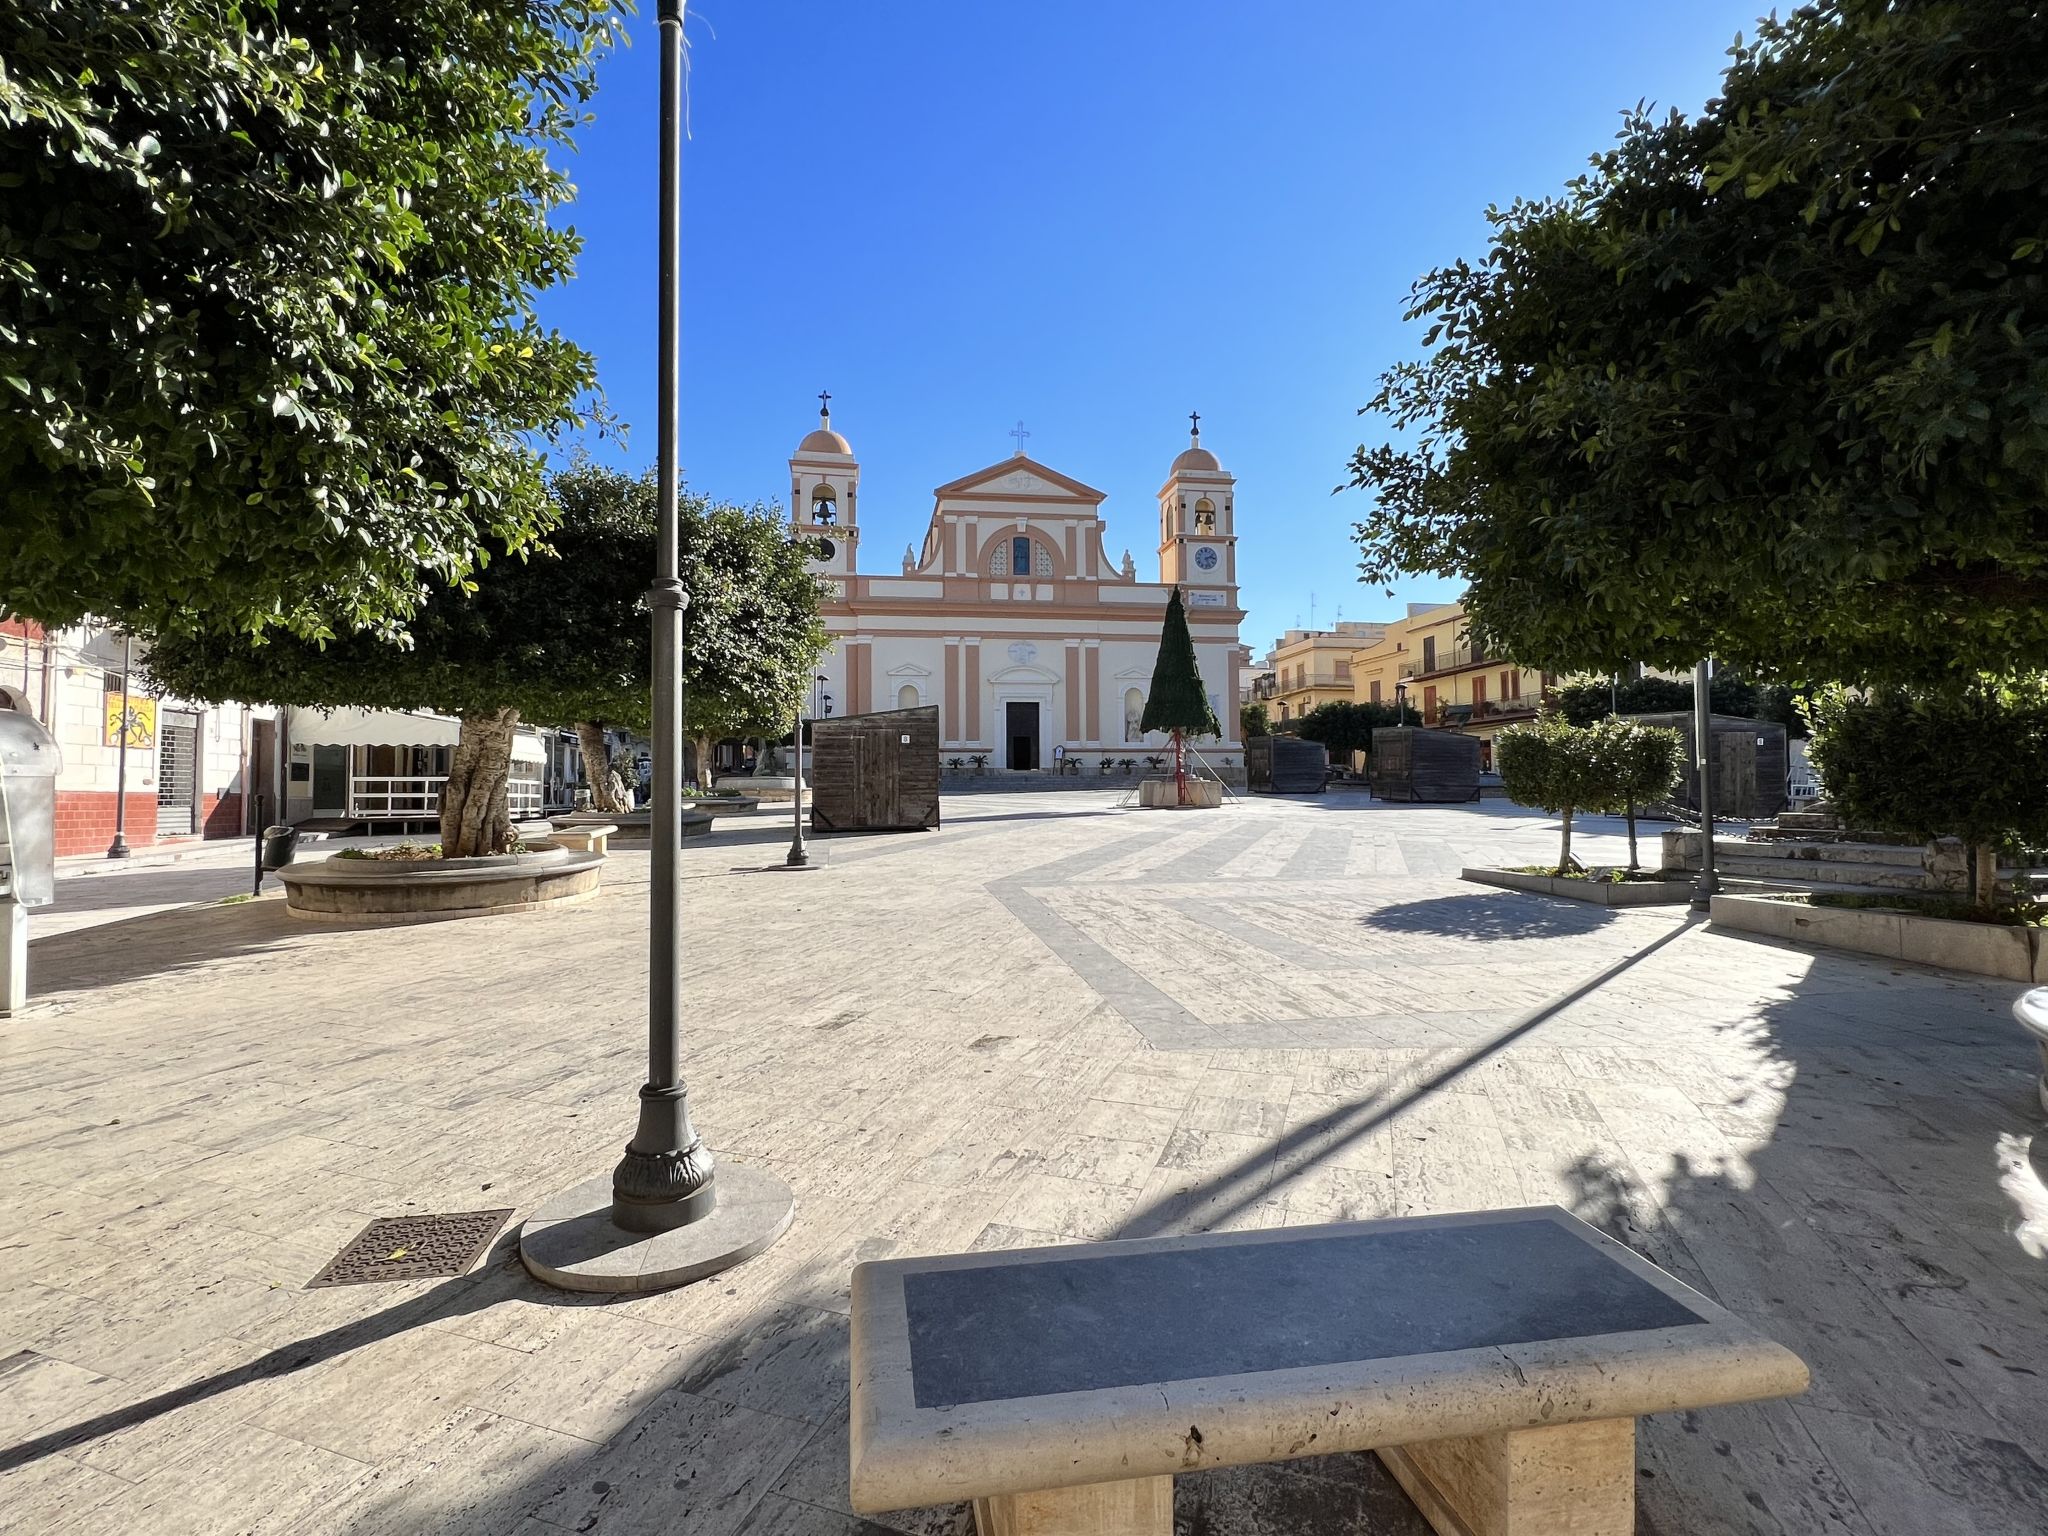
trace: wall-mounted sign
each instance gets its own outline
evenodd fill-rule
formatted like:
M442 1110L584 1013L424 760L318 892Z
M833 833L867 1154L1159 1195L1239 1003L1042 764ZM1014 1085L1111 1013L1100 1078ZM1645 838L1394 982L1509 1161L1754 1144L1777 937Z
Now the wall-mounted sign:
M116 691L105 694L103 744L110 746L125 744L132 749L147 749L154 746L156 723L156 700Z
M1188 606L1220 607L1225 605L1225 596L1222 592L1208 591L1191 591L1186 594Z

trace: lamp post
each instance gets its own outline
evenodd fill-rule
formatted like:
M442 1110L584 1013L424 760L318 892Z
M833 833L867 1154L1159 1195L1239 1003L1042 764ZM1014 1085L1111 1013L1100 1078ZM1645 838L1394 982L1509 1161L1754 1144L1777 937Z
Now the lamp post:
M785 861L787 868L807 868L808 858L804 836L804 713L798 708L794 735L793 840Z
M129 729L129 701L132 635L123 631L121 703L117 721L117 776L116 823L112 839L105 856L110 859L130 858L131 850L125 839L125 784Z
M1406 726L1406 703L1407 685L1405 680L1397 680L1394 691L1397 711L1397 725Z
M679 577L678 496L679 437L680 185L684 0L659 0L660 134L658 384L658 512L655 578L649 592L653 631L651 839L648 1078L639 1091L636 1131L611 1175L588 1179L547 1201L520 1231L521 1260L538 1279L569 1289L612 1293L670 1288L718 1272L766 1248L787 1229L794 1211L789 1186L764 1170L728 1163L721 1172L691 1121L681 1068L680 905L682 616L687 602Z
M1713 840L1713 802L1711 778L1712 754L1712 716L1710 695L1713 666L1712 659L1704 659L1696 665L1694 717L1698 797L1701 828L1701 868L1692 903L1695 910L1710 910L1711 899L1717 890Z

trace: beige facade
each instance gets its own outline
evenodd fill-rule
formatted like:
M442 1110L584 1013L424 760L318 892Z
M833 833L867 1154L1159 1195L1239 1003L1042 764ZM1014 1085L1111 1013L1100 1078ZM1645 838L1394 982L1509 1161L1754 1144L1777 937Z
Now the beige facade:
M1262 667L1273 676L1269 691L1262 696L1274 724L1296 720L1324 703L1352 701L1352 657L1363 647L1373 646L1385 635L1388 625L1376 622L1339 622L1330 630L1290 630L1274 643Z
M1105 551L1104 493L1020 453L939 487L921 549L906 549L897 575L858 570L860 467L850 447L822 412L821 426L804 437L789 463L793 531L833 546L813 567L831 589L821 611L833 643L821 667L834 715L936 704L944 752L986 754L993 772L1052 771L1059 748L1067 755L1160 746L1167 738L1139 729L1169 593L1180 585L1205 687L1226 734L1202 750L1239 759L1236 701L1250 656L1240 644L1233 479L1192 432L1189 446L1173 460L1158 495L1158 581L1140 581L1128 550L1115 561Z
M1455 729L1488 742L1481 761L1491 767L1490 738L1508 725L1533 718L1556 677L1486 654L1470 637L1462 603L1437 605L1411 604L1407 616L1386 625L1378 641L1354 651L1350 658L1351 697L1359 702L1406 703L1420 712L1426 726Z

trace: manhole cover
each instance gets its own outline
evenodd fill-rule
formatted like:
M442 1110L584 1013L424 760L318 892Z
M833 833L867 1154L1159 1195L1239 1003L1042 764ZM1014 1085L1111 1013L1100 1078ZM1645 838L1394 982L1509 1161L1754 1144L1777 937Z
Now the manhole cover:
M489 1245L514 1211L508 1209L373 1219L308 1284L308 1288L360 1283L457 1276L466 1273Z

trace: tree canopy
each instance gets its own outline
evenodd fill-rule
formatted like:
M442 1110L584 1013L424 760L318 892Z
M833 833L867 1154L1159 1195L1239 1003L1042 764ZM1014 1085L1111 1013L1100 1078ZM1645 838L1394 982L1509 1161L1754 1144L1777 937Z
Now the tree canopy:
M1179 587L1171 591L1164 618L1159 648L1141 722L1143 731L1164 730L1189 735L1222 736L1222 728L1204 687Z
M1977 851L1972 891L1979 906L1994 901L1996 850L2048 849L2048 682L2037 675L2018 679L1981 677L1967 687L1922 690L1886 686L1866 693L1837 686L1820 690L1809 704L1815 728L1810 753L1829 800L1850 825L1921 839L1955 836Z
M1370 753L1373 729L1421 722L1420 712L1413 708L1378 702L1330 701L1304 713L1291 727L1292 734L1325 746L1334 761L1349 767L1353 753Z
M547 154L567 142L594 87L594 60L620 33L612 0L421 0L365 7L165 0L141 7L44 0L0 9L0 159L7 189L0 213L0 511L0 603L54 625L92 613L141 627L283 628L310 638L390 625L439 584L460 583L481 555L529 543L549 515L536 437L573 426L594 373L587 354L537 321L533 294L566 278L580 241L555 215L574 191Z
M1560 197L1494 210L1488 254L1431 272L1416 285L1408 316L1428 322L1424 357L1391 368L1371 404L1404 439L1356 452L1350 479L1376 502L1358 527L1364 577L1382 583L1407 570L1469 577L1468 613L1489 646L1547 668L1611 672L1633 661L1678 668L1710 654L1787 681L1960 678L1984 666L2048 666L2048 121L2048 9L2001 0L1822 0L1765 22L1734 50L1721 95L1697 118L1631 113L1615 145Z
M1555 691L1555 705L1570 723L1583 726L1612 714L1624 715L1687 712L1695 706L1692 678L1672 678L1646 674L1640 678L1614 685L1606 678L1578 678L1560 685ZM1710 705L1715 714L1769 721L1786 726L1789 736L1802 739L1808 731L1792 690L1783 684L1753 684L1731 669L1717 667L1710 688Z

